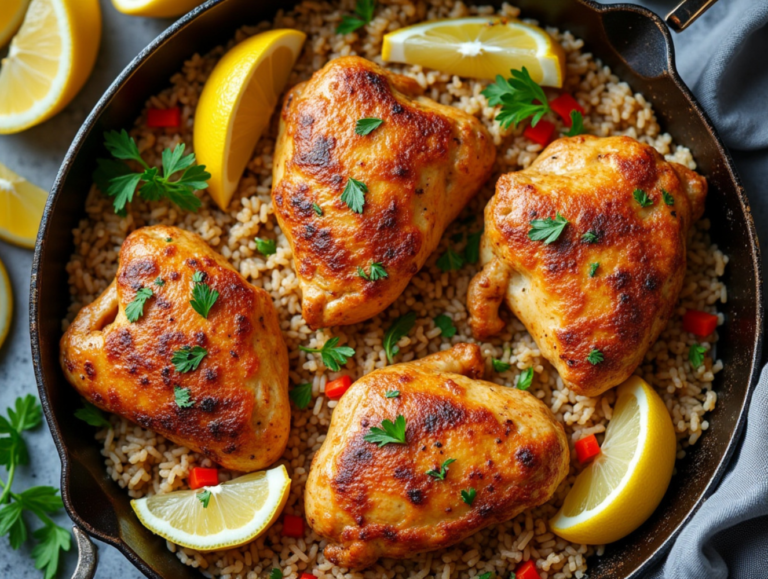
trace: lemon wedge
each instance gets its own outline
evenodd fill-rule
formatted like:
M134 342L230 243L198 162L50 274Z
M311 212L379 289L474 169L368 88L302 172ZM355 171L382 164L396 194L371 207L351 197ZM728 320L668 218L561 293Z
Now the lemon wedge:
M583 544L606 544L622 538L640 526L658 506L671 480L676 454L676 438L669 412L659 395L643 379L633 376L619 387L616 405L601 448L601 452L578 476L561 509L550 522L552 531L568 541Z
M0 239L27 248L34 248L39 226L48 195L46 191L30 183L4 166L0 163Z
M115 9L124 14L135 16L160 18L173 17L183 15L204 2L204 0L112 0Z
M511 70L526 67L533 80L543 86L562 87L565 68L565 56L562 48L544 29L515 20L469 17L457 19L431 21L400 29L385 35L383 40L382 57L384 61L419 65L462 77L488 79L495 79L498 74L507 79Z
M176 544L201 551L208 551L234 547L250 542L269 528L281 513L290 492L290 479L283 465L270 470L251 473L219 485L195 490L183 490L131 501L131 505L143 525L153 532ZM207 508L201 500L204 491L210 492Z
M88 78L95 62L101 34L101 15L98 0L32 0L20 29L11 42L7 57L3 59L0 68L0 134L16 133L45 121L63 109L74 97Z
M290 29L279 29L261 33L239 44L226 53L213 70L203 89L196 111L194 123L194 148L198 163L205 165L212 176L209 180L208 192L223 210L227 207L258 141L268 124L280 94L283 90L306 37L303 32Z
M20 26L29 3L29 0L3 0L3 7L0 11L0 47L4 47Z
M13 300L12 290L7 272L2 261L0 261L0 348L1 348L8 334L12 318Z

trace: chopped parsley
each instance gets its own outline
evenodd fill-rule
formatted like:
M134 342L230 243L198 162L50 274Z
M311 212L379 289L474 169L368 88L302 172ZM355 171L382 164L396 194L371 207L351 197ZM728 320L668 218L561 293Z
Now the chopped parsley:
M586 243L590 244L594 243L598 240L598 236L592 231L590 230L583 234L581 239Z
M176 405L180 408L188 408L193 407L194 403L191 398L191 391L189 388L185 388L175 385L174 388L174 394Z
M594 262L596 263L591 263L589 269L589 277L591 278L595 277L597 271L600 265L598 262Z
M464 252L464 259L466 263L473 264L477 263L479 259L479 255L480 243L483 232L483 230L481 230L467 235L467 243Z
M255 238L255 242L258 250L261 254L265 256L272 255L276 253L276 241L272 239Z
M436 327L440 328L442 336L446 338L450 338L454 336L457 332L457 330L453 323L453 321L448 315L442 314L434 318L434 322Z
M516 388L524 391L529 389L533 382L534 372L532 367L529 367L522 372L518 377L516 383Z
M164 241L168 242L172 242L173 240L173 239L169 237L164 239L166 240Z
M283 573L280 569L276 568L273 568L270 572L268 577L270 578L268 579L283 579Z
M569 130L565 133L566 136L571 137L577 136L584 133L585 131L583 124L583 117L580 111L573 109L570 114L571 122L571 126Z
M348 180L341 197L341 201L344 203L355 213L362 214L365 203L365 195L368 191L367 186L362 182L350 177Z
M312 383L304 383L290 390L289 395L290 400L301 410L305 410L309 405L312 399Z
M377 128L383 123L383 120L378 118L363 118L356 121L355 132L358 135L364 136L369 134Z
M320 353L324 365L330 370L335 372L340 370L340 365L345 365L350 357L355 356L355 350L347 346L337 346L340 339L339 337L333 337L324 343L321 348L307 348L303 346L299 346L300 350L310 353Z
M478 579L490 579L495 575L491 572L486 572L478 576Z
M512 78L504 79L501 75L497 75L495 83L491 84L482 91L491 106L502 105L495 120L505 129L512 125L516 125L531 116L531 126L535 127L543 115L551 111L546 95L541 87L533 80L525 67L521 70L511 70Z
M165 285L165 281L160 277L157 277L155 281L154 282L155 285L159 286L163 286Z
M391 443L396 444L406 444L406 421L403 415L398 415L394 423L387 419L382 420L381 428L373 427L370 429L369 433L364 436L364 440L378 445L379 448Z
M412 329L415 324L416 316L416 312L410 312L398 318L386 332L383 343L388 361L392 364L394 356L398 354L399 350L397 343L400 339L408 334Z
M202 504L204 509L208 507L211 496L210 490L206 489L196 495L198 499Z
M510 369L511 365L508 363L494 358L492 361L492 366L494 371L498 373L504 372Z
M441 466L439 471L433 469L426 471L426 474L440 481L444 481L447 474L449 465L457 460L453 458L449 458L443 462Z
M316 203L312 203L312 208L317 215L319 216L323 216L325 214L324 213L321 207Z
M706 348L699 344L695 343L690 346L688 355L689 361L693 369L697 369L703 364Z
M87 401L83 399L83 407L75 411L74 416L92 426L104 428L113 428L110 422L101 410Z
M385 392L385 398L392 399L392 398L396 398L400 396L400 391L398 390L389 390Z
M476 491L474 488L470 488L467 490L461 490L461 498L467 505L472 506L476 496Z
M199 346L192 347L185 345L181 349L174 352L171 361L178 373L185 373L196 370L204 358L208 353L206 349Z
M461 255L449 248L437 261L436 264L439 269L444 272L459 270L463 266L464 260Z
M143 287L138 290L133 300L126 306L125 311L126 316L130 323L135 323L144 313L144 306L146 301L154 295L152 289Z
M557 211L555 219L550 218L533 220L530 222L531 228L528 233L529 239L533 241L544 241L545 245L551 244L558 239L569 222Z
M642 207L648 207L653 205L653 201L650 199L645 191L640 189L634 189L633 196L636 202Z
M664 203L668 206L674 206L675 202L674 198L669 192L664 189L662 189L662 196Z
M366 274L365 270L358 266L357 269L358 276L362 278L367 281L376 281L383 278L387 278L388 274L383 266L381 262L372 262L369 266L369 272L371 273Z
M595 365L602 363L604 360L604 355L599 349L593 348L587 356L587 360L590 364Z
M357 0L355 11L355 16L344 15L336 30L337 34L347 34L356 30L366 25L372 20L375 7L375 0Z
M194 310L203 317L207 319L211 309L216 302L219 296L219 292L210 288L210 286L203 281L205 277L200 271L196 271L193 277L194 284L192 292L192 300L189 301Z

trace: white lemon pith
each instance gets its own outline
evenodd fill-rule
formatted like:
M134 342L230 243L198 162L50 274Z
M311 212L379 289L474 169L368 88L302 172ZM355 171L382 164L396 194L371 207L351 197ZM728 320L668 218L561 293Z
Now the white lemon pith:
M19 27L23 19L30 0L2 0L2 9L0 9L0 47L5 46Z
M205 165L211 176L208 191L220 208L226 209L258 141L268 125L280 94L283 90L306 37L305 33L288 29L278 29L259 34L240 43L224 55L212 72L203 90L195 113L194 130L194 148L198 163Z
M238 546L251 541L268 529L280 515L289 494L291 481L284 466L280 466L271 470L255 472L215 486L202 489L177 491L131 501L131 505L143 525L153 532L176 544L201 551L208 551ZM207 489L211 494L208 506L204 507L198 495Z
M15 133L45 121L63 109L74 97L86 81L94 65L101 35L101 15L98 0L32 0L20 29L12 41L7 56L0 67L0 134Z
M618 388L616 405L599 454L578 476L561 509L549 523L553 531L568 541L585 544L606 544L620 539L639 527L652 513L661 501L672 477L676 452L676 439L670 415L660 396L643 379L633 376Z
M134 16L161 18L181 16L204 2L204 0L112 0L114 7L121 13Z
M534 81L543 86L561 87L564 78L565 58L563 48L543 29L515 20L470 17L458 19L431 21L400 29L385 35L381 54L384 61L419 65L467 78L495 79L498 74L508 78L512 69L526 68Z
M0 348L8 334L12 318L13 300L12 291L9 278L5 269L4 264L0 260Z
M27 248L34 248L39 225L44 209L48 195L46 191L32 184L0 164L0 239Z

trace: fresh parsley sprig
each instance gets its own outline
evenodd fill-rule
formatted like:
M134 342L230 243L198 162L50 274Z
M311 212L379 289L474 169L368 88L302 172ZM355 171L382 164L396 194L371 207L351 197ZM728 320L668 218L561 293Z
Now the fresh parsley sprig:
M600 265L599 262L595 262L590 264L589 269L589 277L591 278L595 277L595 276Z
M455 335L457 331L452 319L447 315L441 314L434 318L435 326L439 328L442 336L449 339Z
M362 278L367 281L376 281L380 279L387 278L388 274L382 263L378 262L372 262L369 266L369 273L366 273L364 269L358 266L357 269L358 276Z
M385 334L383 344L389 363L393 363L394 356L399 352L399 348L396 343L411 331L415 324L417 316L415 312L410 312L396 319Z
M211 309L218 299L220 295L218 291L214 290L204 281L205 277L200 271L196 271L193 277L194 284L192 292L192 298L189 303L195 311L203 317L207 319Z
M190 388L186 388L175 385L174 388L174 398L176 405L180 408L190 408L194 406L194 402L191 397L191 392Z
M162 172L156 167L150 167L143 159L133 138L124 129L119 132L110 130L104 134L104 145L115 159L97 159L97 168L93 177L100 190L107 195L114 198L113 205L116 213L125 214L126 204L131 202L137 190L140 197L148 201L156 201L166 197L183 210L196 211L201 205L201 201L194 195L194 191L208 188L207 180L211 178L204 165L195 165L195 154L184 155L185 146L182 142L173 149L165 149L162 154ZM125 161L133 161L143 169L136 173ZM182 172L178 178L171 180L178 172Z
M467 489L469 490L461 490L460 494L463 502L470 506L472 506L476 496L476 489L472 488Z
M546 95L541 87L533 80L525 67L520 70L511 70L512 78L504 79L501 75L497 75L495 83L491 84L482 91L491 106L501 105L501 107L496 119L505 130L511 125L515 125L532 116L531 126L535 127L543 115L551 111Z
M440 481L444 481L447 474L449 465L457 460L453 458L449 458L443 462L441 466L439 471L434 469L426 470L426 474Z
M378 118L363 118L356 121L355 131L356 135L365 136L371 133L383 123L383 120Z
M532 384L534 375L534 371L532 367L529 367L522 372L518 377L516 383L516 388L524 391L529 389Z
M389 399L396 398L400 396L400 391L398 390L389 390L385 392L385 398Z
M565 133L566 136L571 137L577 136L584 133L585 131L583 124L583 118L582 113L576 110L572 110L570 114L571 122L571 126L569 130Z
M337 34L347 34L356 30L368 24L373 18L375 7L375 0L357 0L355 11L356 16L344 15L336 30Z
M326 341L322 348L308 348L303 346L299 346L300 350L310 353L320 353L324 365L330 370L335 372L340 370L340 366L346 364L349 358L355 355L355 350L347 346L338 346L339 337L334 337Z
M493 370L498 373L502 373L510 369L511 364L498 359L492 358L492 364Z
M266 256L271 255L276 253L276 241L272 239L255 238L255 242L258 250L262 255Z
M464 258L452 249L450 248L437 260L436 264L439 269L444 272L460 270L464 263Z
M706 352L706 348L702 345L695 343L690 346L688 355L689 361L693 369L697 369L703 364L704 360L704 355Z
M662 191L662 196L664 203L668 206L674 206L675 202L674 198L669 192L662 188L661 193Z
M359 214L363 213L365 202L365 194L368 193L368 189L365 183L350 177L341 196L341 201L347 205L352 211Z
M289 391L289 397L291 401L293 401L297 408L304 410L308 407L312 399L312 383L305 383L295 387Z
M653 201L647 194L644 190L638 189L633 190L633 196L635 200L641 207L645 208L653 205Z
M545 245L549 245L558 239L569 222L557 211L555 219L550 218L533 220L530 222L531 228L528 233L528 237L533 241L544 241Z
M604 360L604 354L598 349L593 347L587 356L587 360L590 364L595 365L602 363Z
M145 287L141 287L136 293L133 300L126 306L125 311L126 316L130 323L135 323L144 313L144 306L147 300L154 295L152 289Z
M364 436L364 440L378 445L379 448L391 443L396 444L406 444L406 421L403 415L398 415L394 423L387 419L382 420L381 428L373 427L370 429L369 433Z
M196 370L204 358L208 353L206 349L200 346L191 347L186 345L173 353L171 361L178 373L185 373Z
M209 504L210 499L212 495L211 491L208 489L206 489L196 495L198 499L202 504L203 508L207 508Z
M75 411L74 416L92 426L100 428L113 428L109 420L99 408L84 399L82 399L83 407Z

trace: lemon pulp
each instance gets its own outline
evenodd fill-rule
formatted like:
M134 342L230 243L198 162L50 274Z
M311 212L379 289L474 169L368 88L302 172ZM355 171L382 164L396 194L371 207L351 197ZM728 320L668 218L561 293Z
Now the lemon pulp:
M0 261L0 346L1 348L9 331L12 317L13 303L12 289L10 283L6 270L2 261Z
M34 248L39 225L47 198L47 192L32 184L0 164L0 239L28 248Z

